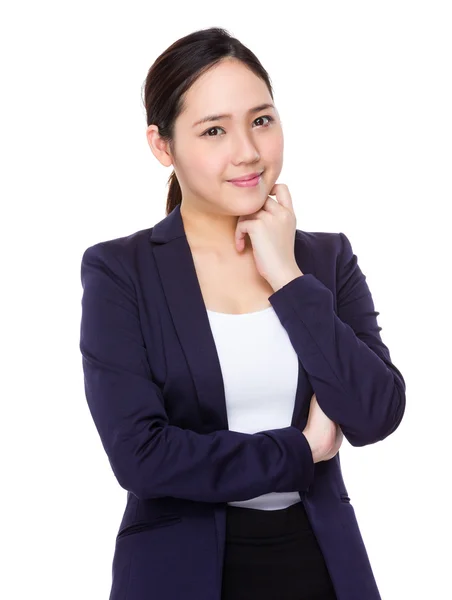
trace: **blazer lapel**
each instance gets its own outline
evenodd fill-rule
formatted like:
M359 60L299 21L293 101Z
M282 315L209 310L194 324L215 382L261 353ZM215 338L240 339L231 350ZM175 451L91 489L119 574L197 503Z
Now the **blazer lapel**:
M191 251L185 232L179 204L167 216L153 227L150 236L150 240L167 303L197 391L198 401L204 429L203 433L209 433L216 430L229 428L228 424L223 377L215 343L208 318ZM297 391L291 425L302 426L302 421L307 418L312 389L300 360L299 366ZM303 273L311 273L315 275L313 258L301 231L297 229L294 248L296 261Z

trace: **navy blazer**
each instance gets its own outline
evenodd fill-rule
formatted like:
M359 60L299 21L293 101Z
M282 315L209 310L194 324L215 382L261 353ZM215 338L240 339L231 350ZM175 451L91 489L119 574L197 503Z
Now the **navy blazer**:
M396 431L405 411L405 382L382 339L372 296L348 239L343 233L295 231L294 254L303 275L294 279L268 297L299 358L298 386L292 420L286 427L249 434L229 430L221 368L179 206L154 226L120 238L97 243L84 251L80 268L83 288L80 345L88 406L114 474L120 485L129 493L117 536L113 558L110 600L221 600L221 589L227 502L250 499L271 492L298 491L324 556L338 600L381 600L350 498L341 473L339 452L334 458L314 464L310 448L303 433L313 392L324 412L340 426L346 439L355 447L376 443Z

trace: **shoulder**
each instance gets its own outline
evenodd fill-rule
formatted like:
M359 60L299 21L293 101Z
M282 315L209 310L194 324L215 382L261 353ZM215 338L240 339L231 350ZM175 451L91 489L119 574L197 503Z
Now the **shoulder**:
M89 246L83 250L81 259L82 273L87 266L93 266L107 270L112 274L120 274L125 275L129 278L133 278L133 270L132 265L136 264L137 259L149 244L149 238L152 231L152 227L148 228L142 229L123 236L99 241Z
M301 243L307 246L312 251L315 253L339 255L346 251L350 245L350 243L347 237L344 233L340 232L311 231L307 231L296 229L296 239Z
M119 260L125 260L126 262L134 257L134 255L149 244L149 238L152 231L152 227L139 230L123 236L99 241L85 248L82 254L82 262L86 258L99 256L100 257L114 257Z
M84 250L84 254L89 253L103 252L115 254L118 253L122 254L132 252L137 248L148 242L152 231L152 226L123 236L99 241L91 245Z

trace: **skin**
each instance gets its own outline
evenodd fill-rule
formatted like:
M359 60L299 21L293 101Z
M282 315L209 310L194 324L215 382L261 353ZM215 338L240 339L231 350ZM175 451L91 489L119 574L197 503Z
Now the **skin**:
M314 463L331 459L336 455L340 448L343 440L343 434L341 429L335 422L328 418L319 405L315 393L311 399L308 420L305 428L302 433L305 435L311 448Z
M261 209L282 168L284 140L281 123L277 109L266 109L254 114L248 114L248 109L263 103L274 103L266 85L239 61L228 58L209 70L196 81L187 92L184 101L185 109L175 122L175 155L171 154L168 145L158 137L158 128L151 124L147 130L147 139L153 153L164 166L173 166L182 190L183 199L181 212L187 237L198 247L208 248L224 257L237 258L237 251L234 240L238 216L250 215ZM265 169L259 187L246 189L239 188L226 181L230 178ZM234 118L208 122L193 128L193 123L203 117L213 113L232 113ZM258 118L269 114L276 121L269 123L268 118ZM251 252L251 245L248 239L246 247L247 252Z
M296 220L288 185L276 183L282 169L284 144L282 124L276 106L264 108L254 113L248 109L267 103L274 104L266 84L242 63L229 57L208 70L189 88L184 99L184 109L175 122L174 135L174 154L170 149L169 144L159 136L158 127L152 124L146 130L147 141L155 157L165 166L173 166L182 191L181 214L187 239L192 251L205 252L224 260L232 260L238 262L253 260L258 271L276 291L294 279L304 275L299 268L294 255ZM342 439L342 431L321 409L314 394L311 400L308 422L303 432L309 442L315 462L331 458L338 452ZM239 189L227 180L252 172L264 170L257 187ZM193 126L195 122L208 115L229 113L233 116Z

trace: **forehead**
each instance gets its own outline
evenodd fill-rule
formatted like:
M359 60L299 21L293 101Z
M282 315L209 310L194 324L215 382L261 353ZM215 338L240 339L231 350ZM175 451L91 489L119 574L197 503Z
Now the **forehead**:
M240 117L253 107L266 102L273 103L270 93L265 82L245 65L237 60L225 60L211 68L198 78L185 94L183 118L191 123L213 113L230 113L234 116Z

